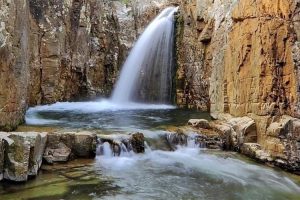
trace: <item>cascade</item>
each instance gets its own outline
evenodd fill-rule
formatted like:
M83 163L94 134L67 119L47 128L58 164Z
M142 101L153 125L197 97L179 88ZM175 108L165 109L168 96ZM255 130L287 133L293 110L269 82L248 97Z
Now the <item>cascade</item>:
M171 103L172 89L172 81L174 62L173 63L174 40L174 14L178 8L174 7L169 7L165 9L153 20L140 37L133 48L121 71L120 77L113 92L112 101L119 103L142 102L165 103Z

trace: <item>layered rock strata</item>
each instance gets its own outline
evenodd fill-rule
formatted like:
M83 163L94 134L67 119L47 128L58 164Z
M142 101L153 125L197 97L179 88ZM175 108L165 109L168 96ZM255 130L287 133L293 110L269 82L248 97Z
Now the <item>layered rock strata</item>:
M209 110L215 118L226 121L231 128L235 126L227 119L219 118L221 113L227 113L237 118L250 117L255 123L257 138L253 146L251 141L248 146L241 148L243 152L258 149L265 152L273 158L276 165L280 165L293 171L299 170L299 139L297 127L299 112L299 37L299 16L300 2L296 0L280 0L270 1L252 0L248 1L244 0L226 0L222 1L202 0L195 0L189 1L181 0L181 13L178 17L177 27L177 58L178 68L177 75L178 79L177 102L180 106L194 108L205 111Z
M97 96L109 96L119 74L119 70L134 42L145 27L157 14L165 1L161 0L153 2L149 0L119 1L74 0L70 1L16 0L1 0L0 5L0 113L0 129L9 131L15 129L17 125L23 122L25 112L28 106L80 99L91 98Z
M299 130L300 120L289 116L284 116L277 118L273 118L269 125L263 130L258 130L258 125L250 116L246 117L233 117L229 114L225 115L222 114L217 117L220 119L209 122L202 119L191 119L188 124L203 133L207 133L207 131L215 132L222 142L224 150L233 150L262 162L275 166L280 167L293 173L300 174L300 155ZM260 132L264 138L263 140L259 141L257 137Z

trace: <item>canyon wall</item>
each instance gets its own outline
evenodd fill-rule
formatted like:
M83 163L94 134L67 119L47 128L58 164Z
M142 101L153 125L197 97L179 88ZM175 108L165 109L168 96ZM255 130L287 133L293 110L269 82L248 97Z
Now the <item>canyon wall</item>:
M9 129L14 128L23 121L25 111L27 104L27 92L29 80L29 61L30 53L29 36L30 32L29 23L29 6L27 1L19 0L12 1L8 0L1 0L0 3L0 73L0 129Z
M23 121L25 112L28 106L72 100L110 95L114 84L119 74L119 70L133 44L149 22L156 16L165 1L161 0L155 2L148 0L121 1L99 0L66 0L62 1L54 0L0 0L0 102L0 129L11 130Z
M177 90L177 101L180 106L196 108L205 111L209 110L215 118L224 120L229 119L220 113L226 113L234 117L240 117L247 116L255 120L257 131L257 143L279 163L294 169L300 169L300 135L298 127L299 107L299 59L300 51L299 47L300 35L299 17L300 1L296 0L198 0L187 1L181 0L181 12L178 17L177 28L177 59L178 68L177 75L179 84Z
M177 29L178 83L178 90L177 94L178 104L203 110L209 110L213 112L227 112L233 115L238 116L254 113L258 115L265 115L286 114L299 118L298 81L298 60L299 8L297 0L279 0L273 1L253 0L249 1L241 0L197 0L187 1L181 0L181 13L178 18Z
M215 118L224 119L221 114L225 113L235 117L247 116L254 120L257 128L257 143L280 163L284 162L291 166L300 166L300 124L297 119L300 115L300 74L300 0L294 0L161 0L157 1L143 0L120 1L98 0L48 0L0 0L0 129L11 130L23 121L25 112L28 106L99 96L108 96L119 74L119 70L134 42L147 25L164 6L177 3L180 7L176 25L176 56L177 60L176 93L177 104L181 107L186 107L211 112Z

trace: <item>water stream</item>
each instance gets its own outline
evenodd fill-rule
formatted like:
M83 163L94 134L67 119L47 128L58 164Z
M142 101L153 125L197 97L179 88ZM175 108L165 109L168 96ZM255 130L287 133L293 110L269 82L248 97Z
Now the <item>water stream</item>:
M209 119L209 114L190 110L179 109L171 105L133 103L133 101L142 101L163 103L170 102L171 89L170 72L172 65L172 52L173 16L177 8L170 7L163 11L150 25L137 43L124 66L119 80L111 100L101 100L93 102L73 102L57 103L52 105L38 106L29 109L26 115L26 122L27 130L44 129L48 127L55 127L61 131L82 129L113 137L117 139L137 131L144 133L147 147L145 154L136 154L123 148L120 156L114 156L109 144L105 142L99 146L98 154L95 160L76 160L66 164L59 164L52 166L44 165L39 175L25 184L13 184L5 182L0 185L0 199L11 200L21 199L40 200L52 200L63 199L67 200L130 199L148 199L167 200L171 199L236 200L300 200L300 181L299 177L255 163L235 153L208 150L199 148L191 137L187 146L178 146L176 151L167 150L161 136L169 131L170 126L184 126L190 118L202 118ZM158 96L153 96L152 92L145 94L144 90L157 91ZM147 68L149 64L155 68ZM152 80L156 80L155 85Z
M125 63L122 69L120 77L112 96L112 101L121 103L125 103L135 101L143 102L170 103L172 94L173 65L174 35L174 14L178 9L175 7L169 7L162 11L152 22L146 29L136 43Z
M208 113L200 113L195 111L178 109L172 106L160 105L160 107L150 105L139 107L118 106L114 104L110 105L105 101L96 102L59 103L47 106L40 106L29 109L26 117L27 123L33 126L55 126L64 129L76 129L80 128L96 132L102 135L113 137L117 140L135 131L142 131L145 135L148 147L144 154L136 154L123 148L121 156L114 156L108 143L102 144L102 153L98 153L95 160L86 161L78 160L69 164L57 165L50 167L44 166L42 171L36 179L30 181L24 185L1 185L0 190L0 199L10 200L22 196L26 199L44 200L51 199L76 199L80 200L105 199L195 199L253 200L280 200L284 199L298 200L300 195L300 181L299 177L291 175L280 170L273 169L256 163L236 153L202 149L196 145L192 137L187 146L179 146L176 151L167 151L160 137L168 132L168 127L172 125L179 126L185 125L189 118L209 118Z

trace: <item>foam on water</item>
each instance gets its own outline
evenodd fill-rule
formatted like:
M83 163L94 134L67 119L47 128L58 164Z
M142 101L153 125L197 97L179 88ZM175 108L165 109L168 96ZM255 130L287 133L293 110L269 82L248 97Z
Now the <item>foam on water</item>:
M38 106L29 108L26 115L26 123L30 125L37 125L48 124L63 123L62 119L61 121L54 120L42 119L37 113L45 111L48 112L69 112L81 114L83 113L86 114L90 113L109 112L123 111L136 110L162 110L175 109L176 107L171 105L157 104L145 104L129 102L127 103L116 103L105 99L97 101L85 102L59 102L54 104L48 105Z
M121 157L107 156L98 156L96 166L109 175L120 180L120 184L127 188L132 187L140 188L135 184L140 184L144 187L151 187L147 190L156 190L159 186L164 187L168 190L167 185L159 185L165 183L172 184L170 191L163 191L172 193L175 187L182 188L175 192L182 190L192 190L197 178L213 182L211 183L202 183L203 189L209 184L223 185L227 187L232 184L235 187L248 188L249 191L239 191L242 193L252 193L254 199L263 199L267 196L264 192L272 194L275 191L285 193L291 192L292 193L300 194L300 187L290 179L275 171L266 167L257 166L238 159L203 153L199 148L192 147L192 145L187 147L179 147L175 152L158 150L148 151L144 154L140 155L136 154L127 154ZM180 176L183 182L175 182L177 176ZM185 185L184 181L188 181L190 185ZM145 181L145 177L152 177ZM261 189L263 192L257 192ZM174 181L167 180L168 178Z
M168 7L161 12L149 25L140 37L134 46L122 68L120 77L113 92L112 99L115 102L130 102L134 101L171 102L172 97L172 84L174 61L173 55L174 47L174 14L179 9L176 7Z

